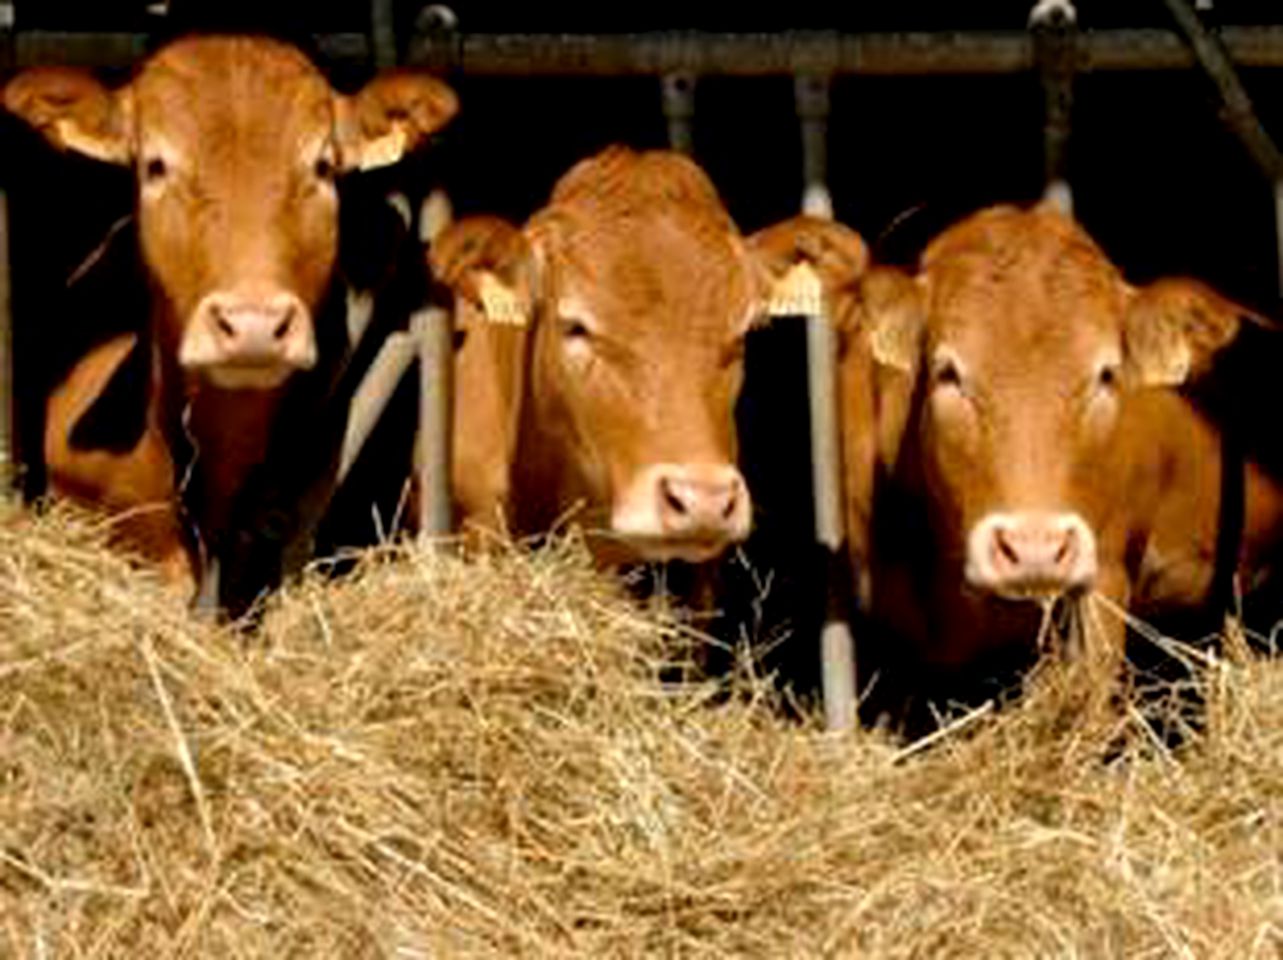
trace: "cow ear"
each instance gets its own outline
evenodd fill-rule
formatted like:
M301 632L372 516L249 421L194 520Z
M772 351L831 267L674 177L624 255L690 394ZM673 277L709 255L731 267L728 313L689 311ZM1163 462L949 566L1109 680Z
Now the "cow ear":
M751 236L748 241L750 252L766 276L768 284L768 317L795 315L815 315L834 308L840 293L853 288L868 267L868 249L859 234L837 223L809 216L800 216L767 228Z
M873 356L879 364L907 373L913 373L917 367L925 324L925 292L920 282L893 268L879 267L872 270L862 279L859 291L859 307L856 313L857 321L866 327Z
M1152 386L1176 386L1207 373L1216 354L1236 337L1244 320L1268 326L1267 320L1228 300L1202 284L1189 279L1164 279L1132 292L1125 323L1124 336L1127 360L1140 383Z
M389 71L380 74L353 96L336 95L335 104L337 137L342 168L346 170L369 170L396 163L433 133L445 126L458 113L458 98L446 84L426 74L408 71Z
M470 302L487 323L517 327L527 327L532 319L534 300L534 255L530 243L518 228L498 218L480 216L463 219L450 225L439 234L429 250L429 265L434 276L453 291L456 298Z
M121 164L130 164L133 155L132 128L132 94L129 87L110 91L88 72L71 68L43 67L26 70L15 77L4 87L4 108L22 119L41 133L58 148L77 152L99 160Z

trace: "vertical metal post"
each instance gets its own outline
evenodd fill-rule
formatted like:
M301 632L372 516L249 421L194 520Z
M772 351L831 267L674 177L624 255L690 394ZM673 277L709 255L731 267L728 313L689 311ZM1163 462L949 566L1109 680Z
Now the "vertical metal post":
M1044 94L1044 199L1053 203L1065 214L1071 216L1073 212L1073 197L1068 178L1067 150L1070 136L1074 77L1076 70L1077 38L1077 14L1071 0L1040 0L1031 11L1029 24Z
M820 639L823 701L826 727L831 730L844 730L854 725L856 709L854 644L844 607L836 598L850 591L850 583L836 583L843 568L837 561L839 552L845 548L842 503L840 408L837 381L837 347L834 329L827 315L806 316L809 403L811 434L811 467L816 537L825 558L826 604ZM826 183L827 161L827 126L829 110L829 78L799 75L795 80L795 104L801 126L804 186L803 209L809 215L832 218L832 206Z
M395 0L371 0L371 34L372 48L375 66L383 70L395 66L398 60L395 29Z
M1278 289L1283 296L1283 153L1261 123L1251 100L1236 71L1230 55L1218 33L1208 29L1188 0L1164 0L1200 65L1218 89L1223 103L1223 117L1239 137L1250 154L1271 182L1274 200L1279 272Z
M9 194L0 188L0 494L10 493L18 479L17 436L14 429L13 377L13 303L9 285Z
M1278 296L1283 300L1283 179L1275 179L1273 183L1274 205L1274 217L1276 233L1277 280Z
M14 394L13 325L11 290L10 223L7 191L0 185L0 495L6 495L13 490L18 480L16 414ZM14 19L14 4L8 0L0 0L0 64L7 69L12 63L12 46Z
M693 121L694 115L696 78L694 74L686 72L678 72L664 75L662 79L663 110L667 123L670 148L688 155L693 154Z
M9 493L17 481L15 413L13 386L13 341L9 231L10 225L7 192L0 188L0 495Z
M418 444L419 516L417 521L421 537L446 536L452 529L451 472L452 429L453 320L449 311L439 307L429 307L416 312L411 319L412 329L419 343L420 388Z

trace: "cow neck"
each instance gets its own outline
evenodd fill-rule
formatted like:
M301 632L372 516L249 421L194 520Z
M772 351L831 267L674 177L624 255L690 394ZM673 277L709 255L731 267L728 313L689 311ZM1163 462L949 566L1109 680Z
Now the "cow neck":
M251 472L266 458L273 421L284 397L285 387L268 390L223 390L168 365L163 391L178 400L174 407L182 410L182 423L178 425L190 446L189 464L179 472L190 475L185 479L185 506L206 547L215 547L226 533L235 500Z

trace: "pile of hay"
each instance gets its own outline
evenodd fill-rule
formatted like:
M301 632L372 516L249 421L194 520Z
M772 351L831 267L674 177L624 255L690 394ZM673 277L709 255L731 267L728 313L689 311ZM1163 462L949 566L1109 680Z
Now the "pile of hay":
M260 632L248 638L193 622L178 599L97 547L92 530L63 516L34 522L10 509L0 519L0 956L464 957L469 956L1121 956L1278 957L1283 949L1283 671L1271 663L1221 663L1210 672L1207 734L1175 756L1144 739L1076 724L1052 684L1014 709L979 717L922 747L863 732L836 738L784 718L766 684L744 675L728 699L707 684L675 682L669 665L688 643L661 615L642 612L571 547L464 562L427 552L385 551L342 582L306 581L273 601Z

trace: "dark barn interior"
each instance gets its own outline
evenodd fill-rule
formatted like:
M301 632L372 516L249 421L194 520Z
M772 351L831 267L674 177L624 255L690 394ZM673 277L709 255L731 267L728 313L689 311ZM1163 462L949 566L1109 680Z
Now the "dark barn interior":
M1078 217L1134 283L1177 273L1201 278L1232 298L1277 317L1280 303L1272 186L1220 118L1216 89L1198 69L1085 73L1077 78L1068 165ZM992 203L1033 201L1043 189L1043 94L1036 71L986 76L838 76L832 84L828 172L837 218L861 232L883 262L910 264L927 239L960 216ZM41 399L66 365L90 341L145 317L145 289L124 229L91 274L68 289L67 279L131 206L132 179L125 171L54 153L16 122L5 120L0 168L10 204L18 431L25 493L39 494ZM395 170L346 187L354 212L378 205L384 190L399 184L416 200L434 183L446 187L459 214L490 212L520 221L544 202L555 180L575 162L614 142L662 148L667 137L657 77L515 77L451 74L464 108L433 149ZM758 508L756 540L729 574L740 595L729 632L745 627L759 642L795 632L771 657L807 687L814 683L813 621L823 589L812 565L805 388L800 327L756 333L741 414L743 456ZM638 6L519 5L461 1L454 5L462 32L766 31L791 29L854 31L1024 30L1029 3L796 4L769 9L661 2ZM707 77L697 84L694 150L746 234L795 213L801 193L801 147L790 77ZM313 33L369 31L371 9L365 2L260 4L175 0L162 18L142 4L16 0L16 31L142 31L156 40L189 29L250 29L282 33L307 45ZM408 380L351 485L339 498L322 541L331 548L375 538L371 501L385 520L394 510L409 456L415 394ZM1127 27L1175 29L1164 3L1077 2L1081 30ZM1266 129L1283 137L1283 84L1275 72L1246 70L1241 73ZM1209 22L1246 25L1283 23L1273 2L1216 0ZM340 84L356 84L373 65L357 57L331 65ZM414 26L418 4L397 3L394 12L403 47ZM1270 417L1268 381L1254 410ZM764 577L772 583L764 608L754 603Z

